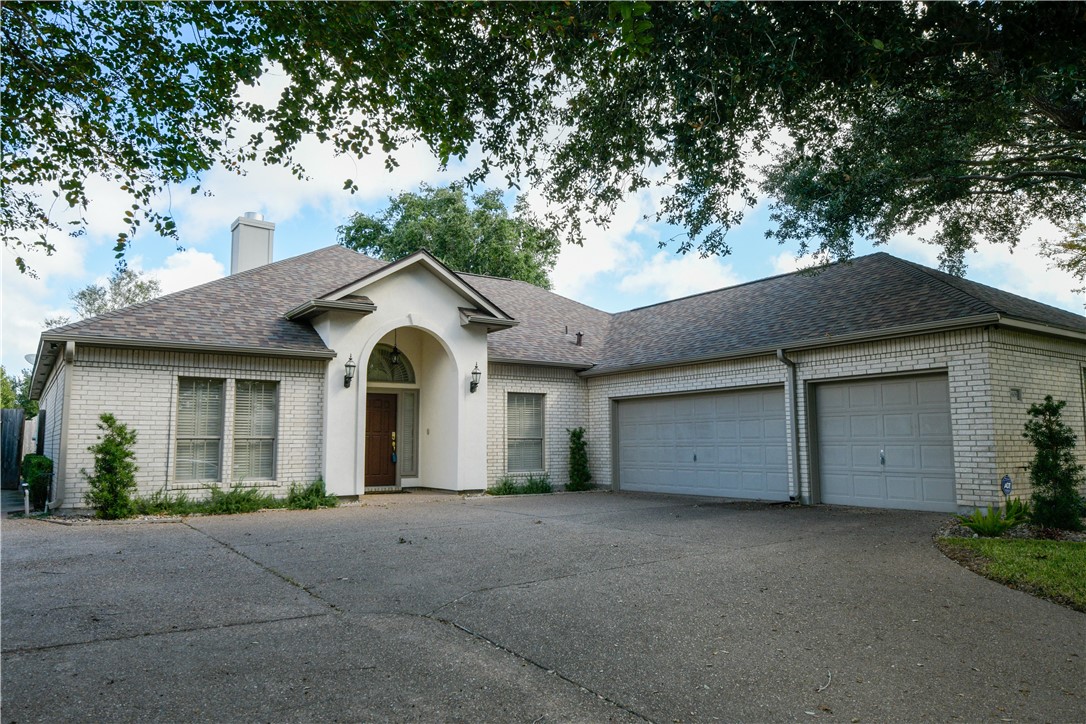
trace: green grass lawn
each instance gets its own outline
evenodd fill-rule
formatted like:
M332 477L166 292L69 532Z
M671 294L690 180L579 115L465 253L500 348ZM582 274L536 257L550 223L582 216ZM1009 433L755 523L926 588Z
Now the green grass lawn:
M1028 539L977 539L947 538L940 541L940 547L944 553L978 573L994 580L1086 613L1086 542L1076 542Z

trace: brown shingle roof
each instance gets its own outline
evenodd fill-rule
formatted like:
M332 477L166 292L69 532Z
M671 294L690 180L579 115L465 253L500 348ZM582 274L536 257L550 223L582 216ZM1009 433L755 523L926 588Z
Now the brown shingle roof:
M463 279L519 322L519 326L491 334L488 339L488 355L495 360L530 362L575 366L584 369L590 368L603 352L608 326L612 315L524 282L469 274L459 274ZM582 346L577 346L575 334L579 332L583 333Z
M831 343L849 335L871 335L919 324L949 324L998 315L1072 331L1086 332L1083 316L949 275L880 252L830 266L817 273L792 273L611 315L523 282L469 274L458 276L520 323L517 327L492 333L487 342L493 360L568 365L602 374L648 365L666 365L800 344ZM320 354L330 352L308 322L287 320L284 313L374 272L387 264L336 245L45 332L47 338L130 340L133 344L258 349L271 354ZM583 345L576 345L576 332L584 332Z
M816 273L796 272L616 314L612 320L606 345L592 373L618 372L630 368L672 364L750 351L822 342L831 343L837 338L925 324L936 325L996 314L1075 331L1086 331L1086 320L1083 316L949 275L882 253L878 253L831 265Z
M308 322L287 320L283 314L305 302L320 296L331 288L348 283L386 264L339 246L331 246L164 296L136 305L47 331L49 336L132 340L141 343L163 342L175 346L265 348L271 353L319 353L329 351Z

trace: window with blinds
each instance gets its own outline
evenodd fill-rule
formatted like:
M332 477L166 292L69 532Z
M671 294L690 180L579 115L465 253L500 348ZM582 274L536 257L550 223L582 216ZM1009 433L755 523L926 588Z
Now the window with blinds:
M234 412L234 435L233 476L235 480L255 479L266 480L274 479L275 446L276 439L278 386L276 382L245 380L238 380L236 386Z
M509 472L539 472L544 470L543 457L543 394L509 392L507 402L507 468Z
M180 481L221 481L221 471L224 395L223 380L209 379L179 378L178 385L177 425L175 480Z

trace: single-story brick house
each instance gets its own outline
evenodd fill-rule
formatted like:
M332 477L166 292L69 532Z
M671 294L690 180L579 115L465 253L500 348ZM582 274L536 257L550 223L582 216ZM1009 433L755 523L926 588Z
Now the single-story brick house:
M43 333L33 374L33 396L41 401L45 453L56 462L56 505L82 508L85 485L79 469L91 467L98 415L109 411L136 430L140 490L201 491L210 483L251 485L282 493L292 483L324 478L330 492L344 497L397 488L480 489L508 475L547 473L557 485L567 481L568 428L586 427L594 483L623 490L943 511L966 509L998 500L999 479L1009 473L1024 491L1023 466L1032 454L1021 433L1029 405L1049 394L1069 402L1064 417L1082 440L1085 427L1086 318L878 252L813 273L787 274L616 314L606 313L521 282L454 272L423 251L387 264L335 245L271 264L273 225L249 215L234 222L232 274L226 278Z

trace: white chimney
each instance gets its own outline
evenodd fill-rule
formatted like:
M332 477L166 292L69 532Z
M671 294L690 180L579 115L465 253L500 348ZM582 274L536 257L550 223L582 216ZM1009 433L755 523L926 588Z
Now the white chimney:
M273 257L273 242L275 223L263 221L263 215L255 212L246 212L243 217L236 218L231 227L232 239L231 274L243 272L270 263Z

